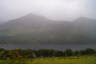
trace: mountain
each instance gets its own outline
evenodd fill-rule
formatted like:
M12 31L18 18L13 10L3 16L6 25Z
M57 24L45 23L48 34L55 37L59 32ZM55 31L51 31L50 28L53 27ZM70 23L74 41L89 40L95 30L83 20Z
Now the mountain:
M50 20L44 17L31 14L29 14L27 15L22 17L14 20L12 20L6 23L0 25L0 41L2 42L14 44L27 44L31 45L32 43L32 45L47 44L63 44L61 45L68 44L95 44L96 40L96 20L85 18L80 18L72 22L64 21L56 21Z

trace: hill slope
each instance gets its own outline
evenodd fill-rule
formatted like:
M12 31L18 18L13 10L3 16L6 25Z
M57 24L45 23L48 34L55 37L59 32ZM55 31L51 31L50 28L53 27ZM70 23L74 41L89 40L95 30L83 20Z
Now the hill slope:
M0 25L0 41L3 42L18 44L34 44L32 45L37 44L92 44L96 42L96 20L94 20L86 18L80 18L74 21L75 22L59 21L53 21L43 17L30 14L29 14L25 16L14 20L12 20L4 24Z

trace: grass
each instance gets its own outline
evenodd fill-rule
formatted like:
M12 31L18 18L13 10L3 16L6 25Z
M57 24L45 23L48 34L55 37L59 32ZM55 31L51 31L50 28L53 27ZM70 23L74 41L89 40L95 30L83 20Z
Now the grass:
M63 57L49 58L44 58L30 59L24 59L10 60L0 60L0 64L96 64L96 55L87 55L85 56L75 56L67 57Z

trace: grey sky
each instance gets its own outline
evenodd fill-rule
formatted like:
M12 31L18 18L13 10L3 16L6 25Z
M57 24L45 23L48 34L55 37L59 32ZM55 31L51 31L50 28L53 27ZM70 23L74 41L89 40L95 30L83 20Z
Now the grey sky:
M31 13L45 16L46 17L53 20L71 20L75 19L79 17L80 17L84 16L82 17L96 18L96 11L95 13L96 9L96 0L0 0L0 21L7 21L13 19L18 18L27 14Z

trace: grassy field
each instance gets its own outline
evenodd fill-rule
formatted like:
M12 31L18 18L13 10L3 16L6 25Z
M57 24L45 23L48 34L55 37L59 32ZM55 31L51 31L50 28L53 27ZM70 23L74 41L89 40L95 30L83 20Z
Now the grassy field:
M71 57L73 56L69 57L65 57L53 58L44 58L30 59L24 59L10 60L0 60L0 64L96 64L96 55L88 55L86 56L75 56Z

